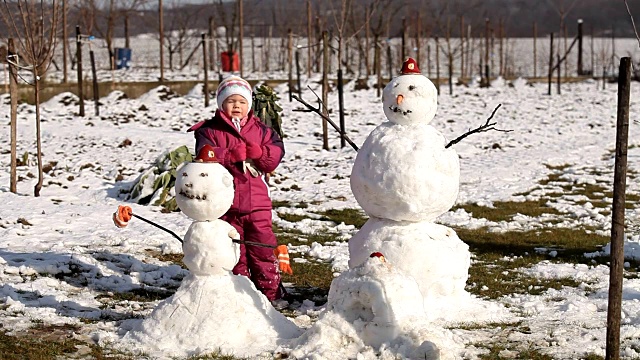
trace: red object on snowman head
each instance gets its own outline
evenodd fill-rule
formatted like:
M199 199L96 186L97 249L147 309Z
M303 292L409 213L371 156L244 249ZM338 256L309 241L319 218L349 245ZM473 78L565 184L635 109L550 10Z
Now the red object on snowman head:
M219 159L215 157L214 147L208 144L205 144L198 153L195 159L195 161L200 162L219 162Z
M370 258L377 258L381 260L382 262L386 262L386 260L383 254L379 252L374 252L370 254Z
M413 58L409 57L404 62L402 66L401 73L402 75L417 74L421 74L421 72L416 61Z

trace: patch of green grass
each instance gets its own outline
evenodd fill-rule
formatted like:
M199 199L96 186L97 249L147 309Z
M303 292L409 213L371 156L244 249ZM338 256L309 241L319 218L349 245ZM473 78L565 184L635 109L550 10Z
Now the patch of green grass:
M334 233L317 231L317 232L311 234L307 234L295 229L284 229L274 224L273 224L272 228L280 244L290 244L293 246L306 245L310 245L314 242L316 242L323 245L331 242L342 241L346 241L339 237L339 235Z
M101 299L108 298L117 301L150 302L155 301L162 300L171 296L175 292L156 289L143 288L134 289L129 292L121 292L113 293L113 295L102 294L97 296L96 299Z
M538 217L544 214L548 214L559 215L560 213L555 209L545 204L549 201L546 199L539 199L537 200L530 200L521 202L511 201L495 202L493 207L482 206L475 204L465 204L457 205L451 210L463 209L468 213L472 214L474 218L483 218L494 222L507 221L511 221L516 214L520 214L534 217Z
M475 330L489 329L502 328L500 329L509 328L516 328L522 325L521 320L516 322L492 322L484 323L478 322L466 323L462 323L446 326L446 328L451 329L456 329L472 331Z
M220 352L214 352L214 353L189 357L188 356L187 360L244 360L247 358L241 358L230 355L221 354Z
M272 202L272 206L274 209L280 207L291 207L291 203L288 201L279 201L273 200Z
M331 283L334 278L331 264L317 261L295 262L292 257L291 265L293 270L293 275L283 274L282 281L286 283L293 283L294 285L289 295L292 301L297 301L301 302L307 299L314 300L317 306L325 302L328 294Z
M357 228L360 229L368 219L368 217L365 213L358 209L342 209L338 210L334 209L330 209L323 212L318 212L318 214L322 216L320 220L331 221L339 224L343 222L347 225L353 225Z
M168 262L179 266L183 268L183 269L187 269L187 268L183 261L184 254L181 253L163 254L157 251L147 251L147 254L164 262Z
M52 325L46 326L40 324L27 330L26 334L18 334L14 336L9 336L4 332L0 332L0 357L4 360L22 360L26 359L35 360L47 360L75 353L77 350L76 346L81 345L82 342L72 337L72 333L79 330L77 326L69 325Z
M581 258L584 263L583 253L598 251L601 246L605 245L610 241L609 237L587 232L591 229L549 228L539 230L499 232L491 232L484 228L473 229L455 228L459 238L469 245L474 253L497 254L504 256L516 255L525 255L533 252L536 247L554 248L558 250L558 257L567 260L575 261Z
M554 360L551 356L544 354L530 344L526 347L518 346L520 345L505 341L500 342L490 343L475 343L477 347L485 348L489 350L488 354L479 355L479 359L484 360L520 359L535 360ZM510 352L510 354L500 355L506 351Z
M577 287L582 283L568 277L564 278L544 279L526 275L516 270L550 259L547 255L536 252L535 248L551 248L557 251L557 256L550 260L557 261L566 261L576 263L590 263L591 259L585 258L583 253L598 251L600 246L610 242L608 237L588 233L584 230L579 229L553 228L535 231L519 232L514 231L498 233L490 232L485 228L472 230L466 229L455 229L459 237L470 246L470 250L476 257L469 270L469 276L467 290L475 295L493 299L510 294L527 294L538 295L551 288L558 289L564 286Z
M294 214L290 213L278 212L277 214L280 219L290 222L297 222L301 221L305 219L309 219L310 217L309 216Z
M526 257L509 258L490 256L482 253L470 267L466 290L475 295L489 299L496 299L507 295L516 294L522 294L539 295L552 288L558 290L564 287L577 287L581 285L583 281L578 281L570 277L556 278L547 279L528 275L517 270L524 268L543 260L544 257L536 254Z

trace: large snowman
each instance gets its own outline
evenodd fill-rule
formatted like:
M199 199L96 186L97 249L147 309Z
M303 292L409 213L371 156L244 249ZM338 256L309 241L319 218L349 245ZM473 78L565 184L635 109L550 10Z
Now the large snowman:
M187 162L177 169L175 190L177 203L183 213L194 220L185 236L183 245L184 261L190 272L174 295L160 303L145 320L138 320L127 325L130 329L123 339L134 343L133 347L149 354L183 357L214 352L231 353L236 356L247 357L275 349L280 342L297 337L300 333L299 328L275 309L264 295L258 291L248 278L230 273L239 258L239 246L232 241L239 238L237 231L228 223L219 219L231 206L234 195L232 175L219 163Z
M370 217L366 224L349 241L349 268L355 268L364 263L372 252L380 252L402 272L413 277L417 282L428 310L433 302L454 300L469 297L465 289L470 263L470 255L467 245L461 241L453 230L433 222L437 217L450 209L457 197L459 185L459 160L456 152L450 148L445 148L446 138L430 124L437 111L437 90L431 81L422 75L415 60L409 58L404 63L400 75L390 81L383 91L383 101L384 112L388 120L377 127L372 131L358 152L352 171L350 181L352 191L359 204ZM429 314L437 318L441 314Z

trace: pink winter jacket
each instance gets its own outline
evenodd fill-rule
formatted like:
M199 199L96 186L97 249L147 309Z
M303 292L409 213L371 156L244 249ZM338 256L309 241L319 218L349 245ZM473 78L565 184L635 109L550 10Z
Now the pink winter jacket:
M263 173L268 173L274 171L284 156L284 145L277 133L267 126L257 117L253 115L253 110L249 111L247 123L238 131L230 119L224 112L217 110L214 117L210 120L199 122L186 131L195 131L194 135L196 140L195 150L197 154L204 145L208 144L214 147L215 158L222 159L221 164L233 175L235 192L233 203L229 211L241 214L246 214L256 210L270 210L272 206L267 185L263 176L253 177L249 171L244 174L242 163L230 163L228 150L240 142L253 142L261 145L263 152L261 158L253 160L255 167Z

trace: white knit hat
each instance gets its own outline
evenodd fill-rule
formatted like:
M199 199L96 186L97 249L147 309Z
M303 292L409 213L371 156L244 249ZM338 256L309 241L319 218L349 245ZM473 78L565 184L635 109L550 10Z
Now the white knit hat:
M252 107L252 90L250 84L245 80L237 76L231 75L223 80L219 85L217 90L216 99L219 108L221 107L223 102L230 96L235 94L243 96L248 102L249 111Z

